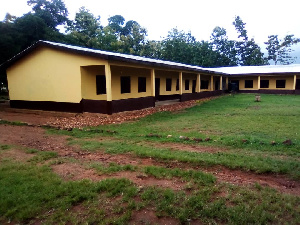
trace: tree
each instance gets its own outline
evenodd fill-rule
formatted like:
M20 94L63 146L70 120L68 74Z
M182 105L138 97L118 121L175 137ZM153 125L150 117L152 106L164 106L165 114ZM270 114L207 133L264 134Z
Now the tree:
M188 33L182 32L184 31L180 31L176 28L173 28L172 30L168 32L168 36L163 40L161 44L162 50L161 49L162 55L162 59L178 62L191 64L190 63L192 62L192 58L193 46L196 40L194 36L192 36L190 32Z
M187 33L180 31L176 28L175 28L170 31L168 35L161 43L161 58L167 60L184 63L192 65L196 65L205 67L222 66L226 66L225 61L228 60L227 57L222 55L218 52L213 50L213 45L205 40L200 42L196 41L195 37L191 35L191 32Z
M32 6L32 9L35 15L43 19L46 24L51 28L54 29L59 25L65 24L65 23L69 21L67 17L68 15L68 11L63 1L64 0L28 0L27 3L30 6Z
M235 47L237 51L240 65L248 66L253 65L264 65L268 64L267 60L264 56L264 55L261 51L260 47L256 44L253 38L250 41L247 34L247 30L245 28L246 23L244 23L240 17L236 16L234 21L233 24L235 28L238 33L238 38L242 40L236 42Z
M66 29L70 32L68 35L69 40L74 44L86 47L94 48L98 48L98 37L101 32L102 27L100 24L100 16L96 17L87 9L85 7L81 7L77 13L76 13L74 21L70 23L69 27Z
M140 55L143 56L150 58L158 59L162 58L161 52L162 46L161 48L161 43L160 41L148 40L147 40L143 46L143 48L141 50Z
M294 39L294 35L286 35L283 40L279 40L278 35L271 35L269 36L268 37L268 41L264 43L268 46L266 48L268 52L268 60L272 60L276 66L278 62L279 63L285 65L293 63L296 60L289 55L292 51L292 45L299 43L299 39L295 38Z
M213 46L213 49L217 51L219 54L223 56L224 64L227 66L235 66L238 64L237 51L235 47L236 43L232 40L228 40L226 29L217 26L214 29L211 36L211 42Z
M127 24L123 27L122 32L120 38L121 43L121 47L120 52L128 53L129 54L140 55L140 53L145 43L145 39L147 35L147 33L146 29L140 26L136 21L131 20L125 23Z
M123 16L119 15L114 15L116 16L113 16L109 18L108 19L108 25L117 35L118 33L118 37L120 38L120 34L121 36L123 30L123 26L125 22L125 20Z

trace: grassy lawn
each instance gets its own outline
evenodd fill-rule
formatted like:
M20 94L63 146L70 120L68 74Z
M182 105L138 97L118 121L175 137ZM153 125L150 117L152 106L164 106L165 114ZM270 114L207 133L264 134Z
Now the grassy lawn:
M96 161L89 162L61 157L56 151L42 151L38 149L23 149L24 153L33 155L28 161L19 162L4 155L18 147L0 143L0 224L11 222L25 224L128 224L136 213L142 210L154 211L157 217L173 219L179 224L189 224L193 222L204 224L300 224L300 197L283 193L257 183L245 186L221 182L213 174L205 172L204 168L223 167L256 174L267 174L271 177L279 174L296 182L300 181L300 96L261 95L262 102L254 102L254 95L241 94L233 96L224 96L180 112L167 112L157 113L134 122L87 128L80 130L75 128L71 131L47 129L49 134L70 136L68 140L68 146L79 146L81 154L106 154L112 157L130 155L134 160L153 159L158 165L123 164L117 161L107 164ZM140 176L160 180L180 181L182 189L163 188L150 185L141 187L127 178L110 178L99 181L81 180L75 181L65 180L53 172L52 166L62 164L72 160L87 169L92 170L99 175L111 175L123 172L139 174ZM216 151L191 152L182 146L189 146L220 149ZM291 146L282 143L288 139L292 141ZM151 224L151 221L144 220L139 224ZM168 145L178 145L178 149L171 149ZM6 123L10 125L24 125L21 123ZM170 167L170 163L183 166ZM198 143L192 139L197 137ZM190 138L178 138L182 136Z
M200 138L204 139L210 137L213 141L204 144L226 146L239 148L261 150L283 151L291 153L298 149L300 145L300 131L299 127L300 119L300 100L299 96L285 95L281 96L275 95L261 95L262 102L254 102L254 95L250 94L239 94L241 95L226 96L207 102L178 113L166 112L157 113L135 122L104 126L89 129L85 132L75 130L71 135L78 137L88 137L98 133L97 130L109 130L118 131L118 137L130 139L140 140L150 133L163 136L159 139L152 138L152 140L177 142L182 141L178 136L186 136L192 138ZM291 139L294 144L288 147L281 144L287 139ZM274 146L270 146L271 141L275 142ZM166 138L168 134L173 136L170 138ZM241 141L245 139L246 143Z
M259 173L274 173L287 174L295 179L300 180L300 127L300 96L284 95L261 95L262 102L254 102L254 94L241 94L233 96L225 96L202 104L178 113L167 112L157 113L135 122L104 126L82 130L75 129L71 132L54 130L50 132L70 135L81 140L74 142L81 144L84 149L96 150L102 147L111 153L117 153L132 152L138 156L153 157L164 160L177 160L190 163L197 163L203 165L221 165L233 169L237 168L248 171L253 171ZM176 151L149 146L147 142L183 143L187 145L212 146L229 148L227 152L220 150L216 155L208 152L198 153L182 151ZM98 136L113 136L119 140L114 143L108 142L84 141L85 138L92 138ZM203 142L194 143L193 138L202 139ZM282 144L286 140L291 140L291 145ZM179 138L181 136L188 137L189 141ZM115 133L104 131L115 131ZM207 138L211 140L204 141Z

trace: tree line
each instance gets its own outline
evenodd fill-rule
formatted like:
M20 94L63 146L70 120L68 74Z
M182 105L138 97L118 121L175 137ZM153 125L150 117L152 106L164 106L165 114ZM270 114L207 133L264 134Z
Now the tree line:
M120 15L115 15L109 18L107 27L100 24L100 16L94 16L86 7L81 7L75 16L74 20L68 19L68 11L63 0L28 0L27 4L32 7L32 10L20 17L16 17L8 13L0 24L0 65L7 60L34 43L39 40L46 40L79 46L148 57L158 59L166 60L205 67L235 66L240 65L246 66L253 65L266 65L272 62L276 64L290 64L295 60L290 55L292 49L292 45L297 44L300 40L292 35L285 36L282 40L276 35L270 35L265 43L267 51L267 57L263 54L261 49L252 37L251 40L247 34L246 25L238 15L234 18L233 25L237 33L237 40L230 40L227 35L225 28L217 27L213 29L210 40L206 41L197 41L195 37L190 32L186 32L173 28L162 41L147 40L147 30L136 21L130 20L126 21L124 17ZM6 82L5 71L1 71L0 81ZM63 33L57 28L62 25L66 28Z

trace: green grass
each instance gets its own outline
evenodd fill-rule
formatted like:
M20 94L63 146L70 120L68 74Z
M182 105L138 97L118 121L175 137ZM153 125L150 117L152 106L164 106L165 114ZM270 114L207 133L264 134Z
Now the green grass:
M15 163L11 161L2 161L0 165L0 221L14 221L20 223L32 223L36 220L46 224L68 223L75 224L81 224L87 222L97 224L128 224L132 214L139 209L154 208L158 217L172 217L185 224L192 220L200 220L205 223L252 224L281 223L297 224L300 218L300 198L286 195L280 195L275 191L258 185L251 187L238 187L225 184L217 184L209 182L203 182L201 188L196 189L187 195L184 191L176 191L154 187L138 188L127 179L108 179L98 182L93 182L85 180L79 181L63 181L46 166ZM150 174L160 177L165 176L182 176L193 179L199 179L199 174L195 172L164 169L152 167L145 170ZM76 207L80 207L80 214L77 213ZM224 192L223 197L215 197Z
M20 126L27 126L28 124L23 122L17 121L12 121L0 120L0 125L3 124L9 125Z
M79 144L83 149L93 151L101 151L105 150L106 153L113 154L122 154L130 152L139 157L148 158L150 157L162 161L177 161L185 163L190 163L194 165L205 166L212 166L221 165L233 169L241 169L247 171L252 171L258 173L273 173L286 174L296 179L300 180L300 163L296 160L276 159L269 157L265 157L246 155L242 153L222 152L213 153L201 152L190 152L179 150L173 150L137 145L126 141L120 142L105 142L77 140L77 142L73 141L73 143Z
M12 147L11 146L3 144L0 144L0 150L8 150Z
M143 173L147 175L149 175L159 179L165 178L166 179L179 178L184 180L185 181L193 181L198 184L203 184L207 185L215 183L216 179L213 175L205 173L201 171L191 170L182 170L178 168L172 169L162 167L154 166L147 166L140 168L138 166L134 166L129 164L125 165L119 165L115 163L111 163L107 166L104 165L99 163L92 163L89 167L96 169L97 172L101 174L110 174L122 171L133 171Z
M16 163L6 161L5 163L2 160L0 168L0 218L2 219L6 218L7 220L11 219L25 222L35 218L40 215L52 209L57 213L60 211L67 211L71 207L83 202L86 201L95 199L99 193L104 193L108 197L114 197L121 194L125 197L131 197L135 194L137 189L133 186L130 181L123 179L108 179L101 182L95 183L85 180L81 181L65 182L52 172L50 168L45 166L39 167L33 165Z
M180 113L164 112L159 112L141 119L139 121L88 128L81 130L75 129L71 132L52 130L48 132L69 135L75 138L72 142L77 143L76 138L84 139L100 136L113 136L116 141L108 143L88 141L80 144L82 148L90 151L105 150L109 153L121 153L132 152L141 157L153 157L166 160L179 160L185 162L193 162L203 165L221 165L235 169L251 170L260 173L278 173L287 174L300 180L299 162L300 158L300 96L286 95L261 95L262 102L254 102L254 94L240 94L233 96L224 96L191 108ZM182 143L186 145L200 145L227 148L225 152L220 151L215 153L192 153L176 151L171 151L167 149L157 149L147 146L147 142L165 142ZM205 138L210 137L211 141L195 143L192 138ZM282 144L287 139L292 140L292 145ZM191 139L187 141L179 138L179 136L185 136ZM116 133L102 132L106 130L116 131ZM157 135L149 136L150 132ZM167 138L168 134L173 136ZM274 141L274 146L270 143Z
M57 152L47 151L39 151L38 150L37 155L34 156L28 161L32 162L37 163L45 161L50 159L57 158L58 154ZM29 151L28 153L33 153L33 151Z
M252 149L256 149L264 151L280 151L285 150L290 153L294 151L299 155L300 141L300 132L298 124L300 123L300 100L299 96L287 95L261 95L262 102L254 102L254 94L242 94L233 96L224 96L191 108L182 113L160 112L143 118L136 122L101 126L97 128L90 128L83 131L75 129L71 132L61 131L54 131L52 132L68 134L78 138L94 137L99 135L104 136L114 136L118 138L122 138L139 140L144 139L153 141L182 142L179 136L186 136L192 138L204 138L209 137L214 141L201 143L207 145L226 146L235 148ZM290 147L281 143L287 139L291 139L293 143ZM152 137L153 138L145 137L150 133L162 135L162 138ZM115 134L99 131L112 130L118 132ZM273 141L277 143L273 146L269 145ZM173 138L165 138L170 134ZM241 142L244 139L248 141L245 143Z
M262 102L254 102L254 95L242 94L221 97L178 113L164 112L154 114L134 122L65 131L46 128L50 134L70 135L69 144L80 146L75 150L87 154L97 154L101 152L114 155L125 154L137 161L142 158L151 158L161 166L125 165L118 162L107 164L93 161L88 163L76 158L77 162L101 174L111 175L123 171L132 172L157 179L180 180L185 188L179 191L151 186L138 186L126 179L107 179L97 182L85 180L79 181L65 181L53 173L50 166L67 162L67 159L61 157L55 152L28 149L24 151L35 155L26 163L18 163L6 158L1 158L1 154L10 149L9 145L0 144L0 223L9 223L31 224L38 222L45 224L128 224L134 213L141 209L154 211L158 217L172 217L184 225L194 221L205 224L298 224L300 220L300 197L280 193L272 189L257 184L246 186L231 185L217 181L213 175L203 172L200 168L222 166L232 169L237 169L254 173L268 173L271 178L275 174L283 174L300 181L300 96L261 95ZM219 147L219 151L209 152L190 152L179 148L183 146L193 145ZM158 146L162 143L181 143L177 150ZM210 137L211 141L195 143L192 138L205 138ZM288 146L281 143L288 138L294 143ZM91 139L100 136L109 136L109 140ZM191 140L181 140L179 136L191 137ZM13 122L4 122L5 124L18 125ZM150 132L159 136L149 136ZM42 162L50 160L46 165ZM276 145L270 145L273 140Z
M109 166L104 166L103 164L97 163L93 163L89 166L92 168L97 169L95 170L101 174L109 174L122 171L136 171L137 169L137 167L136 166L128 165L119 165L115 163L110 163Z

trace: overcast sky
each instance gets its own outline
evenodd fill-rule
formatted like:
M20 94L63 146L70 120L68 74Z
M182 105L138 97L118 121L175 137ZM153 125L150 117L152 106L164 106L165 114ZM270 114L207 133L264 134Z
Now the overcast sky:
M115 15L122 15L126 20L134 20L147 29L148 33L148 39L155 40L159 40L167 35L171 29L176 27L180 30L189 31L195 36L198 41L203 40L209 40L213 28L217 26L224 27L227 31L229 38L236 39L237 35L232 24L235 16L239 15L246 24L246 29L250 38L253 37L258 44L264 49L263 43L267 41L268 35L278 34L281 38L288 34L293 34L300 39L300 14L299 12L300 0L201 0L183 0L179 1L173 0L153 0L149 1L135 0L64 0L65 4L69 11L69 19L74 19L76 13L81 6L85 6L88 9L96 16L100 15L102 25L106 25L108 17ZM0 19L3 20L7 12L17 16L21 16L32 9L27 4L27 0L0 0ZM299 43L296 49L300 48Z

